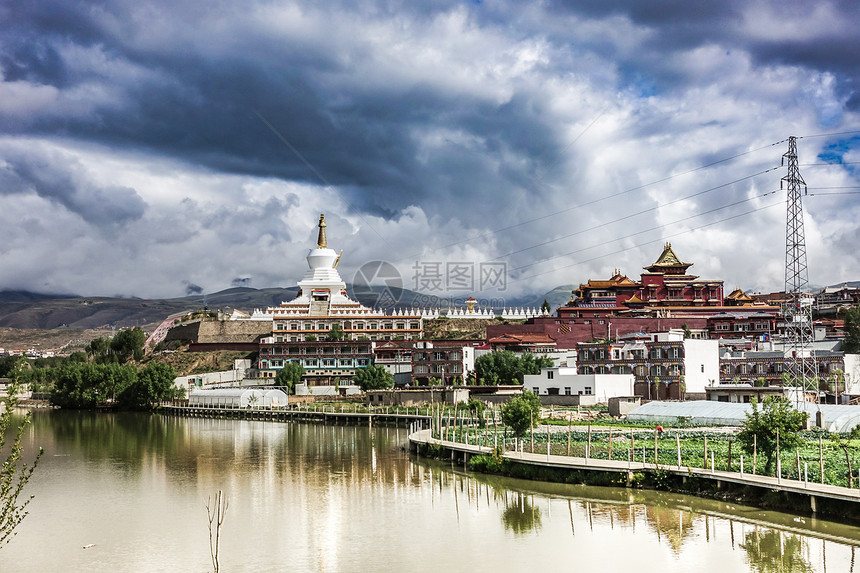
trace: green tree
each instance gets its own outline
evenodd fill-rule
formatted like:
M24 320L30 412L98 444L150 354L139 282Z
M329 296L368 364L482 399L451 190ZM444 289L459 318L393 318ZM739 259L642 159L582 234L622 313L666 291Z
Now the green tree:
M118 401L121 407L129 409L142 410L153 409L160 401L172 399L178 395L178 390L173 383L176 377L175 370L171 365L151 362L137 373L136 379L119 394Z
M845 335L842 348L845 353L857 354L860 353L860 307L846 308L844 314L844 329Z
M131 329L121 330L114 336L110 343L110 349L117 358L119 362L126 362L132 359L138 361L144 356L144 345L147 338L145 333L140 328L136 327Z
M391 389L394 385L394 379L392 374L382 366L378 365L372 365L367 367L358 369L353 377L353 381L363 391L381 389Z
M756 399L751 400L751 411L747 412L741 431L737 435L738 441L744 451L748 454L752 454L755 447L766 459L765 473L770 474L775 460L777 444L777 431L779 435L779 443L780 451L791 451L803 443L799 432L804 428L808 414L794 409L786 398L781 396L764 398L760 409Z
M540 412L540 400L538 396L529 390L524 390L522 394L514 397L501 406L501 417L502 423L511 429L515 436L519 437L523 437L530 428L532 428L539 418Z
M31 422L31 412L27 413L21 421L17 422L13 419L14 409L17 403L17 394L19 389L18 374L23 367L19 362L10 374L11 382L7 387L7 397L0 399L0 452L6 452L0 465L0 546L6 545L16 534L15 529L28 514L27 507L33 496L31 495L19 503L19 498L38 464L43 452L41 447L31 464L23 460L23 447L22 440L25 429ZM7 451L7 442L10 438L11 442Z
M551 309L550 305L546 299L542 303L541 307L541 311L546 313L548 314L551 310Z
M88 361L88 357L86 352L82 351L76 351L71 354L67 359L71 362L75 362L84 363Z
M97 338L92 340L86 348L86 352L93 357L94 361L101 361L110 354L110 348L111 340L108 338Z
M346 334L340 325L336 323L334 323L325 338L326 341L341 341L346 338Z
M19 365L19 362L25 362L24 358L20 356L7 356L5 357L0 357L0 377L4 378L7 377L11 377L11 373L15 372ZM23 369L23 364L21 367L21 372Z
M98 364L74 362L70 361L60 367L39 371L34 371L32 379L41 382L41 378L35 375L42 373L53 382L50 399L53 404L65 408L92 408L101 403L119 401L119 397L126 389L137 381L138 372L134 365L123 365L115 363Z
M483 415L488 405L483 401L471 396L470 396L468 400L465 405L470 414L480 421L480 423L483 427L484 421Z
M290 361L278 372L275 378L275 381L277 385L287 388L287 393L293 393L293 389L295 385L301 383L302 378L305 374L305 370L299 361Z
M503 350L482 355L475 360L475 375L476 383L482 385L513 384L522 384L525 374L539 374L542 367L548 367L553 365L552 360L545 356L538 356L527 352L519 356L511 351Z

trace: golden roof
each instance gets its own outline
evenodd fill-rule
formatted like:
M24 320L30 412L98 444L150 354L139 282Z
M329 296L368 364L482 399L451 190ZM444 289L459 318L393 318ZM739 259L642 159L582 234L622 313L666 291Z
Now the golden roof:
M680 260L672 248L671 243L666 242L663 251L656 261L650 267L646 267L647 270L651 270L655 268L663 268L668 267L672 268L677 267L682 267L686 268L692 265L692 263L686 263Z
M319 228L318 241L318 248L327 248L327 242L325 230L326 225L324 217L324 214L320 214Z
M725 297L727 299L742 301L751 301L755 300L744 292L741 288L738 287L730 294Z

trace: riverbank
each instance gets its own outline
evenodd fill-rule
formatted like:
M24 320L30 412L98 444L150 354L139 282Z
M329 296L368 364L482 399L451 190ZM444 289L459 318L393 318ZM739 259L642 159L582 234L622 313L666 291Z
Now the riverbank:
M410 428L410 450L420 456L459 462L473 471L517 478L550 482L667 491L785 511L795 514L827 518L847 523L860 523L860 490L803 480L757 475L740 459L740 471L719 471L714 464L713 448L703 454L702 461L711 461L710 468L682 465L680 456L676 464L664 463L659 450L655 450L655 464L643 461L634 461L631 454L624 460L613 459L611 448L606 452L608 459L594 457L597 441L589 442L583 457L571 455L570 440L567 446L567 455L541 454L526 451L523 442L515 452L489 446L495 436L484 434L481 441L467 432L459 436L465 443L433 438L426 428L433 417L418 409L371 409L361 412L342 407L313 405L298 409L275 408L257 409L166 406L160 410L164 414L190 417L313 422L329 425L390 425ZM556 450L565 446L561 443L553 443ZM452 437L458 436L453 427L449 428ZM617 447L616 453L623 453L625 448ZM572 435L569 427L564 438Z
M860 523L860 490L796 480L688 466L589 458L529 453L522 451L506 452L486 446L460 443L433 438L429 429L410 433L410 449L417 455L461 463L473 471L525 479L574 484L650 489L673 492L740 503L802 515L822 517L846 523Z

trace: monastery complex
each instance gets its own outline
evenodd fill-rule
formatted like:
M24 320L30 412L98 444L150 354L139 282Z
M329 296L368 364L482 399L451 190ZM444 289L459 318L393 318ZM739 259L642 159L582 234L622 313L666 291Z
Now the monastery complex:
M467 384L481 355L502 350L550 357L556 366L526 377L524 384L542 396L633 395L646 399L677 400L694 398L745 401L768 392L779 392L783 381L785 349L782 345L783 322L778 297L760 300L737 288L725 296L723 280L702 278L689 272L693 264L680 258L668 242L652 265L645 266L637 279L616 270L609 279L589 279L571 292L570 300L552 315L544 310L522 308L484 309L470 296L460 308L373 309L351 298L337 268L342 255L328 246L326 217L319 215L317 246L306 254L308 269L299 281L295 299L247 314L236 311L225 324L248 325L248 332L261 332L255 342L238 345L258 350L257 362L248 372L253 380L269 384L286 365L295 361L303 366L302 391L311 394L357 392L352 379L358 370L375 364L389 370L399 387ZM841 328L838 320L823 320L816 324L815 355L824 386L844 395L860 394L860 361L839 351ZM451 320L504 318L506 323L486 325L486 340L425 340L425 321L442 316ZM825 292L832 306L855 300L847 288Z

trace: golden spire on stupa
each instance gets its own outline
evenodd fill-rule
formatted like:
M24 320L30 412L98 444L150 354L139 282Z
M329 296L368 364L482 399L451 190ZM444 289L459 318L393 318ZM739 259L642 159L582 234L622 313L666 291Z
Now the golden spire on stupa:
M319 224L318 244L318 248L327 248L327 242L325 230L326 225L324 217L324 214L321 214Z

